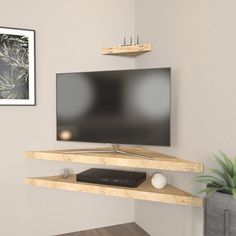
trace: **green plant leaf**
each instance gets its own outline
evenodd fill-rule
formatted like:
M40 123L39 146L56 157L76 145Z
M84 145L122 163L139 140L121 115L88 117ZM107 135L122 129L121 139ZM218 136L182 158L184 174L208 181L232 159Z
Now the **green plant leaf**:
M224 173L229 173L230 171L228 168L228 167L223 160L220 159L217 155L213 154L217 162L221 167L223 169Z
M225 177L225 173L222 171L215 169L210 168L206 168L206 171L210 173L214 174L219 177L217 178L224 183L226 184Z
M234 159L233 165L234 163L234 175L236 175L236 156Z
M236 175L234 175L234 177L232 179L234 183L235 188L236 186Z
M231 191L232 189L232 194L234 199L236 199L236 188L232 188Z
M214 154L213 154L215 158L221 169L215 169L211 168L206 170L211 174L205 174L195 177L193 182L198 183L204 184L208 185L205 188L198 192L198 194L203 193L207 193L205 194L209 195L215 192L220 192L232 195L236 200L236 158L232 161L224 152L220 151L221 156L220 157ZM212 174L214 175L209 175Z
M225 173L225 178L227 179L227 183L229 187L234 188L235 186L233 179L228 173Z
M226 181L224 172L221 171L216 169L210 168L209 168L206 170L210 173L212 173L218 176L221 181L226 184L227 182Z
M224 159L225 165L227 167L228 173L232 178L234 175L234 169L232 160L230 160L224 152L220 151L220 152Z
M203 175L196 177L193 182L204 183L209 184L207 183L216 182L220 184L220 185L225 186L226 184L226 182L214 176L206 175Z
M199 191L197 194L207 193L205 194L210 195L216 192L221 190L223 188L210 187L208 187L204 189Z

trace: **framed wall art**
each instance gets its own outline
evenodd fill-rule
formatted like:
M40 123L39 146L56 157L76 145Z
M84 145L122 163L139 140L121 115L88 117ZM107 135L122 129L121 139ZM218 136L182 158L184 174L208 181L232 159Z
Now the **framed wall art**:
M35 30L20 29L10 28L4 27L0 27L0 105L36 105L35 92Z

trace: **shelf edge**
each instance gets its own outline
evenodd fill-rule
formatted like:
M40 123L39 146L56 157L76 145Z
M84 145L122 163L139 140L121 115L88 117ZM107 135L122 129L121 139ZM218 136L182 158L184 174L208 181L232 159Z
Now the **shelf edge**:
M156 202L174 204L186 206L198 207L203 208L203 199L199 197L191 196L185 196L168 194L140 191L133 189L128 188L126 189L120 189L115 186L100 185L83 183L73 183L57 181L52 180L48 180L41 178L36 178L28 177L24 180L25 184L34 186L39 187L43 187L63 190L80 192L96 194L116 197L120 197L138 200L152 201Z
M143 160L126 157L125 158L104 156L104 157L92 155L74 154L64 154L56 152L56 150L54 154L52 151L46 152L48 151L27 151L23 154L25 154L25 158L30 159L41 160L60 161L78 163L88 164L103 165L112 166L129 167L136 168L155 169L173 171L189 172L196 173L202 173L204 170L204 165L200 163L197 163L176 158L178 161L163 160L159 160L154 161L150 160Z

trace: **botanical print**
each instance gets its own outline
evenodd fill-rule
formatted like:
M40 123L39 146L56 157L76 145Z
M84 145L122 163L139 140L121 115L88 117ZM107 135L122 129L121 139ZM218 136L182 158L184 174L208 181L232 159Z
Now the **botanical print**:
M24 36L14 35L0 34L0 99L29 99L29 64L28 51L29 53L28 46L28 38Z
M34 40L35 34L34 30L16 29L12 28L0 27L0 105L35 105L35 57L34 52L35 44Z

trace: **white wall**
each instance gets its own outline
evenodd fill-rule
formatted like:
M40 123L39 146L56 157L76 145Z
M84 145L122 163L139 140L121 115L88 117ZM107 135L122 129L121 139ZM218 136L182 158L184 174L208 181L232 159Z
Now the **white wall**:
M236 24L236 2L232 0L225 1L215 0L147 0L61 0L39 1L21 0L1 1L0 21L2 26L29 28L36 30L37 100L37 107L0 107L0 145L1 149L0 182L1 195L0 208L0 235L44 236L126 222L134 221L134 205L131 200L25 186L23 182L24 177L57 174L61 167L71 167L76 171L89 167L85 165L27 160L23 158L24 150L41 150L45 149L79 147L85 144L55 142L55 72L62 72L115 69L169 66L173 67L173 103L172 130L173 144L171 148L152 148L160 151L176 155L191 160L212 164L211 153L222 149L230 155L235 154L236 127L235 123L236 117L235 93L236 85L236 33L234 29ZM153 236L202 236L202 213L200 209L140 201L136 201L135 206L136 221ZM152 42L153 52L139 56L135 59L123 57L104 56L100 55L100 48L121 43L123 36L130 36L134 29L143 41ZM195 175L175 174L167 172L170 182L187 190L194 191L189 179Z
M173 70L173 90L172 144L172 148L155 148L157 150L173 154L194 161L202 162L208 165L214 165L211 153L221 149L233 157L236 152L235 142L236 138L236 63L236 33L235 29L236 21L236 2L232 0L223 1L219 0L148 0L135 0L136 10L135 30L144 40L153 44L153 52L137 57L136 62L136 68L145 67L171 66ZM198 209L137 201L136 206L136 221L153 236L161 235L170 236L202 236L202 211ZM195 190L191 185L191 178L195 175L177 174L167 173L171 183L191 191Z
M30 187L23 184L24 176L40 176L58 174L61 167L71 167L76 171L89 167L85 165L41 161L25 160L22 153L26 150L38 150L62 148L78 147L82 144L56 142L55 125L55 72L63 72L133 68L135 63L133 59L100 55L100 48L122 43L123 36L128 36L134 32L134 0L49 0L19 0L5 1L1 0L0 26L4 26L35 29L36 35L37 97L37 107L0 107L0 145L1 149L0 160L0 235L15 236L44 236L127 222L134 221L134 204L132 200L65 191Z

